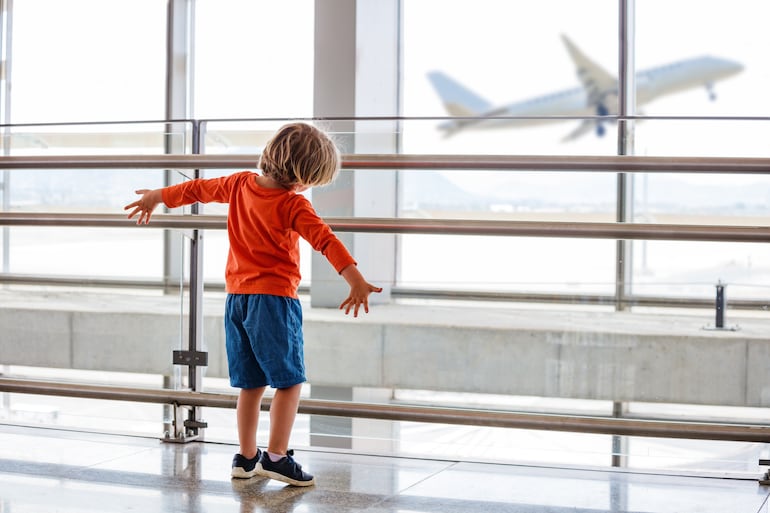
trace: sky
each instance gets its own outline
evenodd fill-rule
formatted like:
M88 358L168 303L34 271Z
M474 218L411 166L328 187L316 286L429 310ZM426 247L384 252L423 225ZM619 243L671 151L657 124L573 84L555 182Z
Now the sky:
M458 1L408 0L405 5L404 112L407 116L445 114L424 75L432 69L442 70L495 104L505 104L579 85L575 70L561 41L560 34L568 35L586 54L613 74L617 74L618 10L615 0L517 2L482 0L473 3L475 9L467 9L467 3ZM643 69L682 59L708 54L741 61L747 67L742 74L717 85L718 101L709 102L705 91L692 91L661 99L643 110L645 115L770 116L770 101L765 93L770 87L770 70L764 50L770 42L763 22L770 13L770 4L757 0L739 0L735 2L679 0L645 0L636 2L636 68ZM551 146L550 151L572 153L601 153L617 151L614 144L595 144L591 140L561 147L550 144L555 138L515 136L511 132L494 137L486 133L475 138L467 136L468 145L519 153ZM683 142L681 137L671 138L658 121L654 130L641 130L637 143L640 154L675 154ZM552 130L557 139L569 132L573 126L566 124ZM714 150L712 143L699 148L701 152ZM732 145L720 145L722 151L729 152ZM534 132L552 132L551 127ZM748 144L741 147L741 154L746 152ZM423 37L429 29L430 38Z

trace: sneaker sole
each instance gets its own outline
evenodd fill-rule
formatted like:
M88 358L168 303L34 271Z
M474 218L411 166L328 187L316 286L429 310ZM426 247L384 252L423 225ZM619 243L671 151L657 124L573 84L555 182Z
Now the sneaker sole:
M307 481L299 481L288 477L276 472L268 471L263 469L260 464L256 464L259 469L259 475L283 482L295 486L305 487L306 486L311 486L315 484L314 478Z
M245 471L242 467L233 467L231 471L231 477L239 479L248 479L261 474L262 471L261 464L257 463L252 471Z

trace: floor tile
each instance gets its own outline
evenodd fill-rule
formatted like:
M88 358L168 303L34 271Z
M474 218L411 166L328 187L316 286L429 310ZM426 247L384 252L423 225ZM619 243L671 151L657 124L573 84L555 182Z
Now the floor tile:
M210 443L173 444L147 438L105 435L0 425L0 513L126 513L130 512L259 513L504 513L768 513L767 499L770 487L759 486L756 480L727 479L571 468L558 468L371 456L315 450L298 450L295 455L305 468L316 475L316 487L300 488L258 477L247 480L231 480L229 473L234 445Z

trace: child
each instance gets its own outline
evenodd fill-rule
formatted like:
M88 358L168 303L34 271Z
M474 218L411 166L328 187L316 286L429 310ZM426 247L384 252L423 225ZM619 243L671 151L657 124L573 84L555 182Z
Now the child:
M137 224L147 224L155 208L162 202L169 207L210 202L229 203L228 222L229 251L225 272L227 296L225 318L226 347L231 386L241 389L237 403L237 426L240 447L232 462L231 477L244 478L261 475L297 486L314 485L314 477L303 471L288 448L290 435L297 412L302 384L305 380L301 307L296 293L300 280L298 236L303 237L316 250L321 252L348 283L351 291L339 308L357 317L360 307L368 313L368 295L383 290L367 282L357 268L354 259L300 192L332 182L340 168L340 154L332 140L321 130L305 123L292 123L282 127L266 145L258 163L262 174L245 171L219 178L194 180L161 189L136 191L142 198L124 207L130 219L137 216ZM276 389L270 408L270 429L268 445L264 452L257 448L256 434L262 397L267 384Z

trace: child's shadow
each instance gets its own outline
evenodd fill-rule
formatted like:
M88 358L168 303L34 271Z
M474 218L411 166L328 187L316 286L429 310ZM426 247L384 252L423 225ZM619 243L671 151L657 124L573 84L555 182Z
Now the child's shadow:
M316 487L299 487L287 485L279 488L269 487L270 479L257 476L249 479L231 479L235 499L239 501L241 506L240 513L290 513L305 493Z

